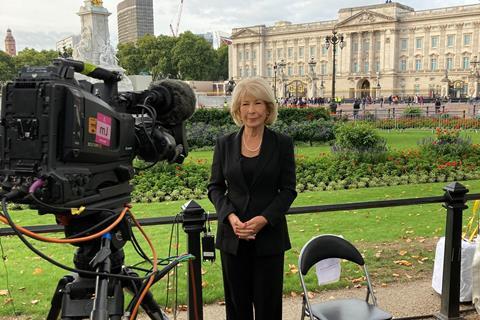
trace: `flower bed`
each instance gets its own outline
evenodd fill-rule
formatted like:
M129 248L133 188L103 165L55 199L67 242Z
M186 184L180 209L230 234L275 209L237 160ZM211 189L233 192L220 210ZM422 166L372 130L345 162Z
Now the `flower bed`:
M442 182L461 180L480 179L480 150L479 146L473 146L468 158L462 160L457 158L441 159L430 158L429 155L418 150L413 150L389 153L384 161L376 164L361 162L354 159L346 160L329 155L325 155L315 159L306 159L300 155L296 160L297 186L297 192L346 189L423 183ZM210 165L204 161L188 162L181 166L175 165L159 164L152 168L136 175L132 182L135 187L132 197L134 202L151 202L186 199L196 199L205 198L210 172Z

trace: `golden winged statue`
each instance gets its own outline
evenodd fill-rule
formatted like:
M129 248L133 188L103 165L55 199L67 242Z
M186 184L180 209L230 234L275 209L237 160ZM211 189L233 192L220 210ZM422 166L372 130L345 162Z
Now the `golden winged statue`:
M99 6L100 8L103 4L103 1L101 0L91 0L91 4L94 6Z

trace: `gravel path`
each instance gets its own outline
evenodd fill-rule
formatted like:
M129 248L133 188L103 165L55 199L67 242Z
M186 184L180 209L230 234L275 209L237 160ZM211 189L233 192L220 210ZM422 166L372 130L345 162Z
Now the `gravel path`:
M416 319L435 319L430 316L440 310L440 296L434 292L431 286L431 278L427 278L422 280L411 281L406 283L395 283L385 287L375 287L378 306L391 313L396 318L419 316L425 315L426 317ZM283 320L296 320L300 319L301 305L301 296L296 297L285 297L283 301ZM343 289L330 291L315 295L314 300L321 300L355 296L359 298L364 298L366 292L364 287L360 289ZM203 310L205 320L225 320L225 315L224 306L217 304L205 305ZM480 316L475 312L470 312L463 315L465 320L480 320ZM30 319L29 317L0 317L0 320L25 320ZM177 315L177 320L187 320L188 317L187 312L183 311ZM461 309L472 309L472 304L462 304ZM146 320L150 318L145 316L140 316L138 320ZM169 315L170 319L173 320L173 315Z
M391 313L396 318L426 315L425 319L433 319L427 315L432 315L440 310L440 296L431 289L431 278L403 283L396 283L389 286L375 288L378 306ZM286 297L283 301L283 320L296 320L300 319L301 307L301 296L296 297ZM330 291L315 295L314 300L321 300L354 296L364 299L366 292L366 288L359 289L345 289ZM214 304L204 306L204 320L225 320L224 306ZM475 319L480 320L480 316L473 311L465 315L465 319L471 320ZM181 312L177 317L178 320L187 320L187 312ZM472 308L471 304L461 304L462 309L468 309ZM171 314L170 320L174 318ZM145 320L149 318L141 318Z

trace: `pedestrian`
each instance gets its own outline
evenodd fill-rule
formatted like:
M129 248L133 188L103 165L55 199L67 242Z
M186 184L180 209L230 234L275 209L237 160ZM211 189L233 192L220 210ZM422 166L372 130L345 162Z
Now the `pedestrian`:
M270 85L263 78L247 78L238 83L232 95L231 114L240 131L217 138L212 164L208 195L216 210L218 217L218 224L216 246L220 251L221 256L227 320L282 320L282 297L285 251L291 248L285 215L296 196L296 180L293 142L291 138L268 128L276 119L278 111Z

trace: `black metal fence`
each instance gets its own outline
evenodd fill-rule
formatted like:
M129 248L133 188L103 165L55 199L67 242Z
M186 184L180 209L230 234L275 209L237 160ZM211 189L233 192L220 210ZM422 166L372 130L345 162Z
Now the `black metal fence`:
M288 211L289 215L338 211L417 205L439 203L443 203L443 207L447 210L446 220L445 243L441 305L439 312L433 316L437 319L447 320L460 319L460 279L462 228L463 212L467 207L465 203L471 200L480 200L480 194L468 194L468 189L458 182L453 182L443 188L444 194L440 196L350 203L315 206L295 207ZM181 222L184 230L187 235L188 252L198 258L189 262L188 275L188 319L203 320L202 276L201 269L201 234L205 229L208 214L194 201L190 201L184 205L181 217L165 217L141 219L141 224L145 226L171 224ZM26 227L32 231L39 233L61 232L64 228L55 224L42 226ZM12 228L1 228L0 236L14 235ZM213 221L217 218L215 214L209 214L208 219ZM416 317L408 317L412 319Z

